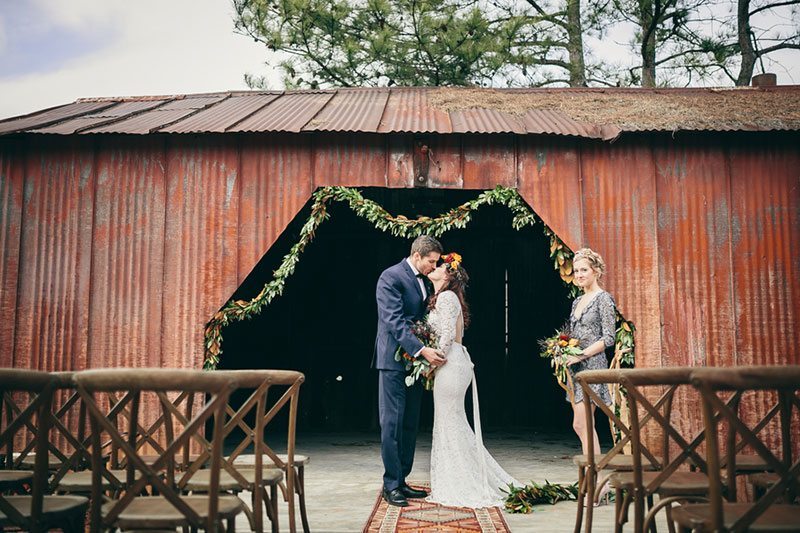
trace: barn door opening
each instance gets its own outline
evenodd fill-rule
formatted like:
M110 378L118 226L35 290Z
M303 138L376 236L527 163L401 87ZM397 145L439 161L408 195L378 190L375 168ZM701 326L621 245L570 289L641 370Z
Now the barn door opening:
M285 291L252 320L234 323L224 328L220 369L272 368L300 370L307 376L301 392L299 431L332 431L371 430L377 428L377 374L370 366L376 329L375 284L382 270L408 256L410 241L376 230L372 224L356 216L347 206L337 203L330 206L331 219L321 225L286 285ZM566 319L570 306L569 294L549 261L549 242L539 225L517 231L512 228L510 211L502 206L483 206L466 229L448 232L440 238L446 251L460 252L471 278L468 296L473 322L463 337L475 364L481 403L484 429L544 428L571 431L571 410L553 376L548 361L539 358L537 339L547 336ZM364 196L378 202L393 214L435 216L476 197L477 190L363 189ZM303 209L237 290L233 298L249 299L260 290L298 237L301 226L309 214L310 204ZM432 396L426 393L420 427L429 428L432 423Z

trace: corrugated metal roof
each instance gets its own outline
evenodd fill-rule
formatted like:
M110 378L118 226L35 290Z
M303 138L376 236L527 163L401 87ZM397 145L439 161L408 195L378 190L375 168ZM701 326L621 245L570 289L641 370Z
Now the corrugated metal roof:
M302 131L304 126L327 104L334 94L333 92L308 91L310 92L300 92L286 93L227 131L237 132L261 132L265 131L288 132L296 133Z
M171 133L193 133L208 132L223 133L228 128L245 119L265 106L282 94L280 92L272 93L234 96L206 109L159 131Z
M378 132L383 133L405 132L422 133L452 133L451 121L448 113L428 105L428 94L436 89L422 88L401 88L391 90Z
M74 103L50 109L44 110L27 115L12 118L0 121L0 134L30 130L39 127L43 127L52 124L67 120L71 118L102 109L112 107L116 102L110 101L83 102L79 101Z
M626 131L749 131L800 130L800 86L783 86L771 88L681 89L576 88L558 89L399 88L352 88L327 90L274 92L252 91L186 95L83 99L71 104L0 122L0 134L29 132L53 134L98 133L122 133L287 132L320 131L388 133L504 133L558 135L610 139Z
M156 107L163 104L165 100L150 100L146 101L140 101L122 102L113 106L98 112L57 123L43 128L39 128L31 131L37 133L44 133L67 134L75 133L92 127L114 122L123 117L136 114Z
M376 132L380 123L389 95L389 91L385 89L363 89L359 90L338 91L317 116L305 125L303 131L341 131L364 132Z

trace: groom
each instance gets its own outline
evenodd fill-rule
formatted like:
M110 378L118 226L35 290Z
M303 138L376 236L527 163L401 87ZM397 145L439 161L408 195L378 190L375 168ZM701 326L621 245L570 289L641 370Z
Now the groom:
M405 385L405 363L394 358L398 346L413 357L424 357L434 366L440 366L446 363L442 353L422 344L411 331L412 322L424 318L427 301L434 288L426 276L435 269L443 248L435 238L424 235L413 240L410 256L382 273L377 283L376 294L378 313L378 326L372 366L379 371L379 417L381 429L381 454L385 472L383 478L383 497L389 504L402 507L408 505L407 498L422 498L428 494L424 491L416 490L408 486L405 479L412 469L422 394L422 385L418 382L410 388Z

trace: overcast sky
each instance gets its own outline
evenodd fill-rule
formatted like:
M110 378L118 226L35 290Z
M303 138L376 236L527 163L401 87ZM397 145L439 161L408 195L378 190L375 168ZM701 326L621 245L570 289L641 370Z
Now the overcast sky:
M265 47L233 32L232 9L229 0L0 0L0 119L70 102L82 97L179 94L246 89L243 79L244 72L268 75L278 89L280 78L263 64L266 59ZM775 70L781 84L800 83L800 54L796 53L781 58L785 68ZM602 49L604 54L625 54L623 46L614 47L606 40Z

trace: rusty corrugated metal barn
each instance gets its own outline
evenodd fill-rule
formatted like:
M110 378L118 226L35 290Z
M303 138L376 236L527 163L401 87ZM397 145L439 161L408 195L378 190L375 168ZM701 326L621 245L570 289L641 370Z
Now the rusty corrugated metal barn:
M519 90L443 89L350 89L323 91L226 93L159 97L90 99L0 122L0 281L2 366L56 370L118 365L198 367L203 363L203 326L233 293L318 187L328 185L399 188L486 189L499 185L516 187L539 216L574 250L586 244L606 256L609 274L606 284L625 316L637 325L637 366L779 364L800 363L797 345L800 333L800 86L771 88L655 90L595 89ZM429 147L428 173L417 183L422 145ZM688 419L699 420L700 413L686 403L679 408Z

